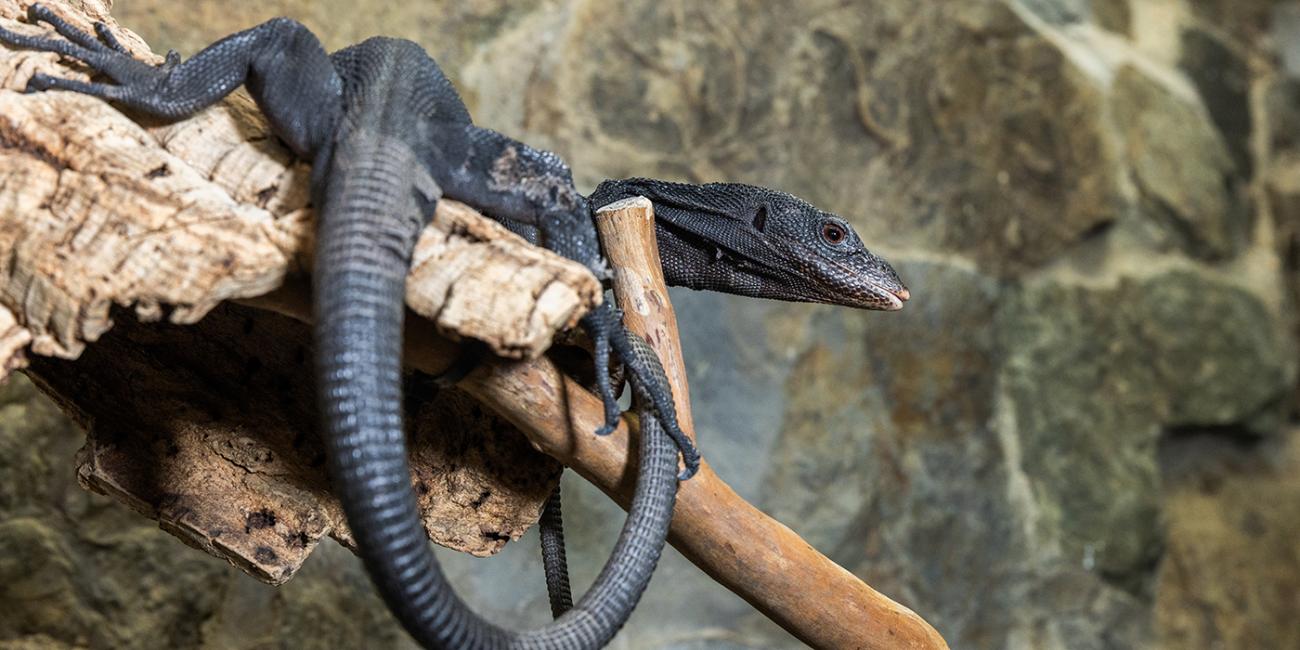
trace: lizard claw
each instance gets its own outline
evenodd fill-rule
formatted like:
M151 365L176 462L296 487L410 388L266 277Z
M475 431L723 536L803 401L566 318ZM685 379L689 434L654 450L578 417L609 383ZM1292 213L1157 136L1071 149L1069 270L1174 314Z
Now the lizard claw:
M25 93L31 94L41 92L53 88L55 77L42 73L35 73L29 80L24 90Z
M27 14L28 22L35 24L41 22L49 22L53 19L57 19L57 15L40 3L34 3L27 8Z
M181 63L182 58L179 52L173 49L169 49L165 56L164 62L160 67L163 71L168 71Z
M608 373L608 362L611 349L618 354L640 399L644 399L662 428L678 448L685 469L678 475L679 480L687 480L697 473L700 462L700 455L692 440L683 432L678 423L672 396L661 366L653 351L643 341L633 342L635 336L623 329L617 310L605 303L583 318L582 324L593 341L597 387L603 398L606 414L606 424L597 431L597 435L606 435L614 430L621 416Z
M661 426L679 449L684 469L677 475L680 481L688 480L698 472L701 457L694 443L678 426L675 419L670 424L661 420Z
M596 386L604 407L604 424L595 431L597 436L607 436L615 431L621 418L621 410L618 404L618 397L610 380L609 365L611 350L611 331L618 323L617 316L607 303L583 318L582 323L593 343L593 357Z
M670 430L666 430L678 448L682 458L683 468L677 477L679 481L685 481L690 479L698 472L701 458L699 453L693 442L683 434L680 438L673 434Z

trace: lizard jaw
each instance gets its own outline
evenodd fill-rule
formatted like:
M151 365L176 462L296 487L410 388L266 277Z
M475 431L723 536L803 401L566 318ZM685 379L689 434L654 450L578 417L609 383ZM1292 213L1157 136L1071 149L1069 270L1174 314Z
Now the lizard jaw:
M899 311L904 307L903 303L910 299L910 292L905 288L894 291L887 290L877 287L890 302L888 307L882 311Z
M844 301L842 297L834 300L827 300L831 304L837 304L853 306L862 309L893 312L903 309L905 303L910 297L910 293L906 288L895 290L889 289L873 283L869 285L866 301L851 303Z

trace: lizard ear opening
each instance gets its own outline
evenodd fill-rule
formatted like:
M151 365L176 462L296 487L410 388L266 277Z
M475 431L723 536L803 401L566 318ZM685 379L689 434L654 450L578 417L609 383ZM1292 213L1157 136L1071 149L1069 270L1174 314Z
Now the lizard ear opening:
M764 230L768 214L766 206L759 206L752 221L752 224L755 229L761 232Z

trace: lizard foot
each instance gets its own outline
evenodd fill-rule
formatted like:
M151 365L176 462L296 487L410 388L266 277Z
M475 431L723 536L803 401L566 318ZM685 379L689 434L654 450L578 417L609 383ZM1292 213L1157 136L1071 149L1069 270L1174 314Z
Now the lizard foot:
M163 65L156 67L135 59L103 23L95 23L93 35L78 29L43 5L34 3L28 10L28 20L34 24L45 23L53 27L62 39L26 35L0 28L0 43L40 51L53 52L81 61L94 70L110 77L116 84L93 83L41 74L33 75L27 86L27 92L36 92L52 89L70 90L106 99L129 99L134 95L150 91L166 76L166 72L179 63L180 57L174 51L169 53Z
M103 43L113 50L129 56L132 54L125 48L104 22L95 22L94 27L96 34ZM175 49L169 49L165 55L163 63L156 67L165 73L181 63L181 55ZM70 28L69 31L77 31Z
M621 319L615 310L605 303L583 318L581 323L591 339L593 348L592 353L596 388L604 406L604 423L595 433L600 436L610 435L616 429L621 416L621 410L618 404L618 396L614 389L609 370L610 366L612 328L618 327Z
M675 407L669 386L658 359L647 359L637 353L630 339L630 335L623 327L617 311L606 302L583 318L582 325L592 339L597 388L602 398L605 411L605 425L596 431L597 435L607 435L616 428L621 414L608 370L610 351L617 353L627 371L628 377L640 394L649 398L651 408L666 433L678 448L684 467L678 478L686 481L699 470L700 455L692 440L681 429L677 421Z

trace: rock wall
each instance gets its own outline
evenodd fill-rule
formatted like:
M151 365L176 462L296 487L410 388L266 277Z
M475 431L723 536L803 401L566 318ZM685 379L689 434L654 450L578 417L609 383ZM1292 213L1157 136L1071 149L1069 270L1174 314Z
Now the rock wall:
M121 0L115 14L158 48L192 53L212 39L277 14L297 16L335 48L377 33L413 38L429 48L462 90L478 122L555 150L569 160L584 190L606 177L649 175L696 181L737 180L782 187L850 218L869 244L894 262L915 296L902 313L880 314L677 292L702 449L726 480L836 560L933 621L954 648L1279 648L1300 646L1300 434L1296 428L1296 298L1300 289L1300 2L1253 0L964 0L949 2L696 3L482 0L468 2ZM0 600L0 637L108 647L403 646L351 558L335 548L309 561L301 576L277 592L256 584L73 485L70 457L80 438L25 386L6 387L0 430ZM671 551L617 647L794 647L798 644ZM445 558L466 596L497 620L517 625L545 621L544 590L532 537L489 560ZM572 480L566 505L576 583L591 582L622 518L602 496Z

